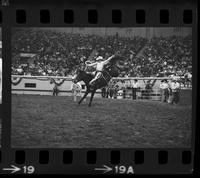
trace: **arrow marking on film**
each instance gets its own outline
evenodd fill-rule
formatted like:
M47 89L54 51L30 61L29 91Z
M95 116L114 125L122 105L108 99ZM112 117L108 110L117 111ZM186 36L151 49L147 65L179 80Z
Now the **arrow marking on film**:
M106 172L112 171L112 168L109 167L105 165L103 165L103 168L96 168L93 170L104 171L103 173L108 173Z
M13 165L11 165L11 168L4 168L1 170L9 171L13 171L10 173L14 173L17 172L21 170L21 168L19 168Z

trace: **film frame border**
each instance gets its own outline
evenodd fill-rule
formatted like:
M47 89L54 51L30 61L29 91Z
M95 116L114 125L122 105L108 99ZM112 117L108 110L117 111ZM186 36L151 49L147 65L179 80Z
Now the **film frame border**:
M67 173L72 174L77 173L77 165L80 169L78 174L99 174L89 167L99 166L105 164L109 166L120 165L133 166L136 174L144 173L144 171L148 171L147 174L178 173L182 174L184 173L189 174L193 172L194 147L195 139L196 106L197 100L196 101L197 73L197 37L197 26L196 1L191 2L185 1L186 3L180 5L180 0L170 4L169 1L163 2L155 1L158 3L155 8L155 4L145 4L145 0L140 3L138 0L132 7L124 2L113 5L114 1L108 5L96 3L92 5L88 4L84 5L84 2L74 3L70 1L65 4L67 8L58 6L53 6L52 3L39 5L33 2L33 6L30 7L22 0L5 7L0 8L0 24L2 28L2 37L3 47L2 51L3 63L3 81L2 104L3 109L2 118L2 145L0 153L0 165L11 165L9 164L22 165L29 164L31 162L40 166L37 173L44 173L63 174ZM56 149L52 148L42 149L11 148L11 68L11 28L16 27L106 27L104 26L113 27L192 27L192 42L193 70L194 74L193 81L193 89L192 98L193 102L192 111L192 147L180 149L173 148L162 148L150 149L146 148L120 149L113 148L105 149L72 149ZM71 151L73 155L73 161L66 166L62 164L63 150ZM63 12L67 9L74 9L74 23L65 23ZM98 14L98 23L88 23L88 10L97 10ZM40 23L40 10L49 10L50 14L49 23ZM135 12L138 10L145 10L145 23L136 23ZM120 23L112 23L112 10L120 10L122 17ZM169 23L160 23L160 10L169 10ZM39 157L41 149L48 152L41 152L48 155L49 164L39 164ZM192 11L192 23L184 23L183 16L184 10L188 10ZM94 151L92 155L96 152L96 163L93 159L93 164L87 164L87 155L88 151ZM144 161L141 165L134 162L135 158L135 152L140 151L141 155L139 159L144 155ZM26 23L21 22L17 24L16 13L20 16L24 14L24 10L25 8L26 19ZM159 160L157 155L163 155L166 159L166 151L168 160L167 164L158 164ZM184 154L186 155L186 163L187 163L187 157L191 157L190 164L181 164L181 159ZM16 160L19 155L24 156L24 163L23 158L18 162ZM176 163L176 169L169 165L175 161ZM55 165L59 165L60 169L52 170ZM130 16L132 20L130 22ZM44 155L43 159L46 159Z

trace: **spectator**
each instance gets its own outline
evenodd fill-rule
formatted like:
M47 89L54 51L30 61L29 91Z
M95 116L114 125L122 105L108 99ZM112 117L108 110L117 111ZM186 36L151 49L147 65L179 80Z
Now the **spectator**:
M108 98L108 88L107 87L103 87L101 90L102 92L101 93L103 98L106 98L104 97Z
M146 99L150 99L151 92L153 92L153 87L156 81L156 80L157 79L153 80L153 83L151 80L147 80L147 82L144 80L143 80L145 85L145 89L144 94L145 92L145 97Z
M169 97L169 85L167 80L165 79L166 80L162 80L160 85L161 93L161 101L163 102L167 102Z
M139 84L137 79L134 79L133 83L132 84L132 99L135 100L136 100L136 95L137 91L139 88Z
M168 76L174 73L179 76L183 76L187 73L192 74L192 36L190 35L184 37L180 36L154 37L149 40L145 38L137 36L129 37L118 36L117 40L115 35L111 36L99 36L93 34L89 35L55 32L55 31L26 28L28 29L18 30L13 34L12 43L12 74L23 75L29 74L34 75L59 76L70 76L77 66L84 64L86 60L93 60L98 54L105 58L117 53L117 52L125 57L124 66L128 69L119 75L121 76L136 77L146 77L155 76L157 77ZM37 54L32 65L32 67L26 63L22 62L19 56L20 53L32 53Z
M55 85L53 89L53 96L58 96L59 91L57 83L55 83Z
M171 84L170 82L171 96L170 103L173 104L178 104L179 100L180 86L179 82L175 79L172 79Z

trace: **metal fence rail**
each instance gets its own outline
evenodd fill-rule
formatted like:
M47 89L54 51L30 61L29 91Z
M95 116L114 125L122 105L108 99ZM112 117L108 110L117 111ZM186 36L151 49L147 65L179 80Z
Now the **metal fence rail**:
M147 89L137 89L136 91L132 89L126 89L124 90L120 90L115 92L111 95L110 96L109 91L106 96L109 98L118 99L122 99L139 100L145 99L159 101L161 100L161 90L159 89L145 90Z

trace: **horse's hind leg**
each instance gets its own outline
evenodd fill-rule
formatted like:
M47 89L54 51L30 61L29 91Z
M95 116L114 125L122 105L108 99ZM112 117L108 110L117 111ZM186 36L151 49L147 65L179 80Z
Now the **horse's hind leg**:
M90 101L88 106L90 107L95 93L95 89L91 94Z
M78 103L79 104L85 99L89 92L90 91L86 91L84 95Z

